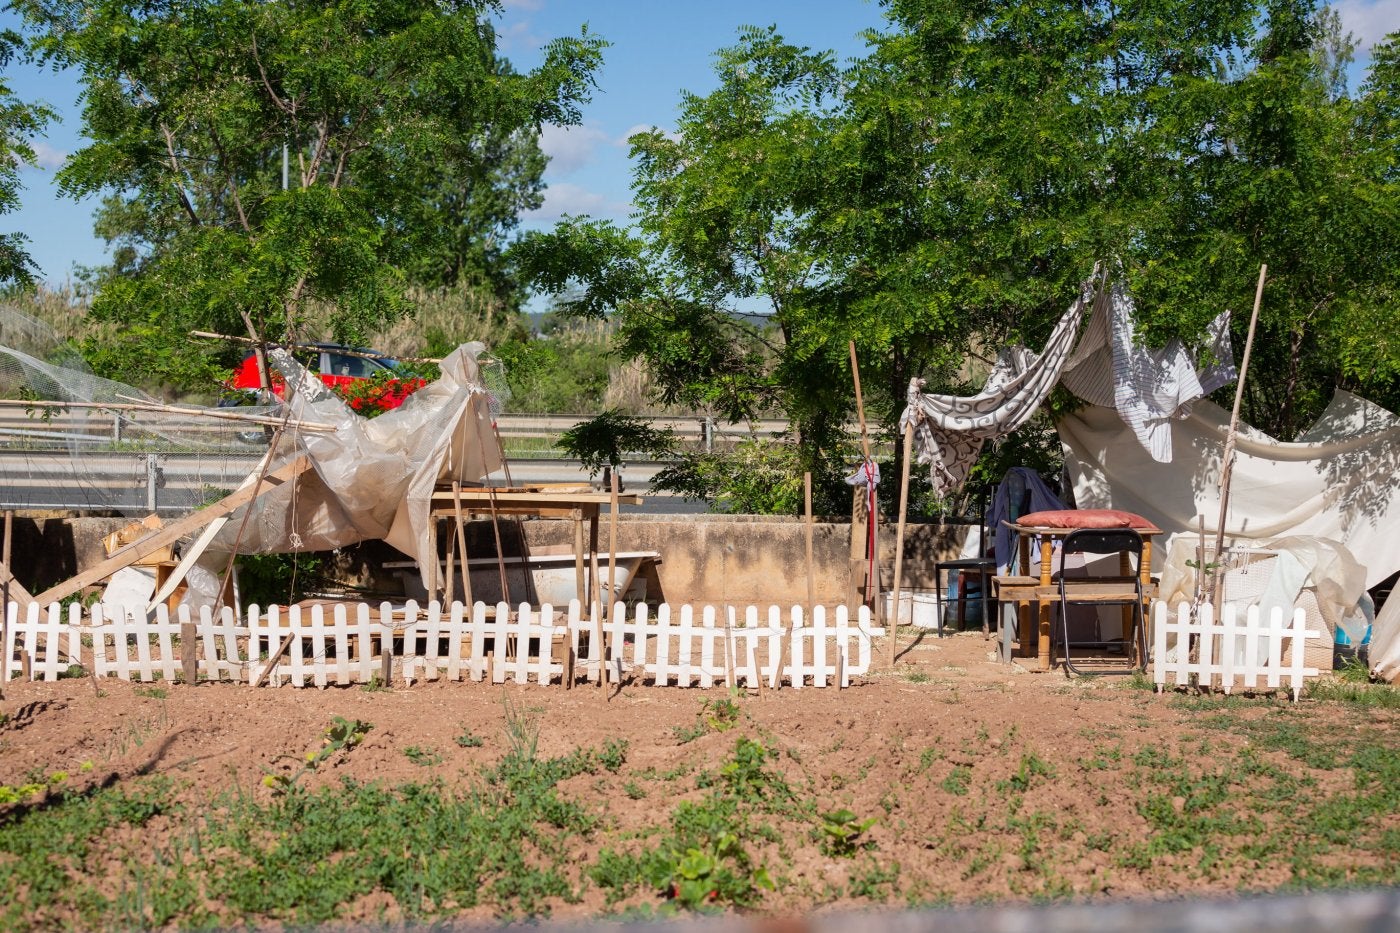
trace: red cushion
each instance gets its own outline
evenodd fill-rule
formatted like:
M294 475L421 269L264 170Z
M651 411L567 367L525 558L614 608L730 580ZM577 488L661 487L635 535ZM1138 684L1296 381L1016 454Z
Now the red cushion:
M1107 509L1085 509L1081 510L1057 510L1036 512L1021 516L1017 521L1018 525L1051 528L1084 528L1095 529L1118 528L1151 528L1155 527L1151 522L1139 515L1127 511Z

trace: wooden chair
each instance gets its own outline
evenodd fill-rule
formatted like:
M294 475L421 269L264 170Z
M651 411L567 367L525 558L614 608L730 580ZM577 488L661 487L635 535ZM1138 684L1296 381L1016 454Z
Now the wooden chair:
M1145 637L1144 594L1141 579L1141 566L1143 555L1143 538L1138 532L1127 528L1078 529L1066 536L1061 548L1058 577L1058 590L1064 659L1067 669L1077 674L1130 674L1145 668L1147 652ZM1091 640L1071 641L1068 608L1075 605L1108 606L1118 605L1132 610L1125 613L1125 624L1131 626L1119 641ZM1067 578L1066 559L1075 554L1097 557L1109 555L1128 556L1124 570L1117 574ZM1129 664L1125 667L1111 666L1080 670L1073 661L1073 648L1106 650L1121 647ZM1138 649L1136 662L1133 653L1134 640Z

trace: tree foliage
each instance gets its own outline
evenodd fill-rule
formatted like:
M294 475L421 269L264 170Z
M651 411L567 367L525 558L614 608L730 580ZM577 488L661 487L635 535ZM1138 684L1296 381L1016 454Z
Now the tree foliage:
M94 316L148 327L177 344L192 326L278 338L296 330L309 301L333 304L332 335L349 343L407 311L405 284L446 284L483 275L503 282L497 254L521 210L538 204L543 159L536 144L541 123L573 124L589 94L603 43L589 34L551 42L538 69L519 75L499 56L488 15L497 5L489 0L401 0L262 3L255 0L161 0L137 5L109 0L17 0L39 54L55 64L80 68L86 144L58 174L62 190L73 196L106 195L98 230L116 246L115 262L92 305Z
M1353 47L1335 17L1306 0L1153 0L1128 6L1096 0L885 0L888 29L869 34L867 55L847 64L785 42L774 29L742 29L738 45L719 54L716 91L683 97L675 135L650 132L633 138L637 223L630 232L578 217L521 245L520 268L546 291L579 284L575 313L615 318L620 352L644 357L665 396L705 401L734 421L768 409L791 417L801 449L798 462L833 484L839 468L839 429L853 411L847 342L856 341L870 419L892 433L910 376L922 375L932 390L967 394L980 382L980 363L1009 341L1038 347L1098 260L1110 260L1137 297L1146 340L1196 339L1219 311L1230 308L1240 344L1260 263L1271 267L1245 417L1285 439L1315 416L1336 385L1350 387L1393 407L1400 399L1392 332L1396 318L1396 51L1382 45L1359 100L1345 95L1344 74ZM733 312L760 308L771 315L772 331L753 329Z
M11 90L2 73L22 50L23 40L18 34L0 31L0 214L9 213L19 206L21 184L19 174L21 166L35 163L36 155L32 146L33 139L55 115L46 105L22 101ZM27 238L20 232L0 233L0 285L31 284L34 265L27 251Z

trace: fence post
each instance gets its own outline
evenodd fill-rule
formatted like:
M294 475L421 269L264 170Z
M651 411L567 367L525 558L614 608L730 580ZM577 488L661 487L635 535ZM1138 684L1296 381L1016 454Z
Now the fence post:
M182 622L180 626L181 656L184 682L188 685L192 685L196 682L198 668L196 651L197 647L197 637L195 624L191 622Z

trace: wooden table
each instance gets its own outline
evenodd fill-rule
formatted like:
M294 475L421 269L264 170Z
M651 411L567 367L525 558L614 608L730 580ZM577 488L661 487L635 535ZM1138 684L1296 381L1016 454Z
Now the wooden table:
M1040 541L1040 577L1021 576L997 578L998 598L1017 602L1022 657L1028 657L1031 640L1030 603L1038 603L1037 659L1041 670L1050 670L1051 588L1058 594L1058 587L1053 580L1053 561L1054 543L1078 529L1040 526L1029 526L1005 522L1017 537L1019 568L1023 574L1029 568L1032 540ZM1139 571L1145 602L1152 592L1151 563L1153 538L1163 533L1160 528L1132 528L1143 537L1143 548ZM1125 644L1132 645L1131 611L1125 611ZM1131 557L1126 553L1120 553L1120 572L1126 575L1131 571Z
M573 550L578 597L586 607L593 599L593 582L600 579L598 561L598 520L602 507L611 501L611 493L598 492L583 484L546 485L525 487L465 487L456 492L449 488L435 490L432 497L429 527L431 553L437 554L437 522L444 519L461 522L477 517L527 517L573 520L575 527ZM442 589L442 568L435 563L428 571L430 594ZM618 494L618 505L638 505L644 500L636 494ZM585 573L585 560L591 560L591 576ZM587 546L584 539L585 521L588 529Z

